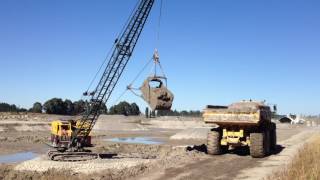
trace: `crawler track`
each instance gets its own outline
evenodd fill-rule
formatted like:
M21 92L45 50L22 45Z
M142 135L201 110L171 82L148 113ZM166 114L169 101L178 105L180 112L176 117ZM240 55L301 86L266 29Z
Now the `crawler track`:
M85 161L97 159L99 156L100 155L96 153L86 152L65 152L53 151L49 151L48 154L49 159L55 161L72 162Z

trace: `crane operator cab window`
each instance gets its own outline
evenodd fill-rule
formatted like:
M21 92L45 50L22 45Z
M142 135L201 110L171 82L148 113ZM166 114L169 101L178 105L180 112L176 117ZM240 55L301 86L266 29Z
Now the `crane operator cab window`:
M61 125L61 135L63 136L67 136L68 134L69 126L67 125Z

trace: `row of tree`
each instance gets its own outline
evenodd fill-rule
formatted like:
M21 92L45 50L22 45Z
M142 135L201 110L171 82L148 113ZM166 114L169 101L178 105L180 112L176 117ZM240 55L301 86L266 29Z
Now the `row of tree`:
M115 114L119 114L127 116L134 115L140 115L141 113L139 107L136 103L129 104L128 102L124 101L116 105L112 106L108 112L108 114L114 115Z
M201 111L191 111L193 110L188 111L184 110L180 111L174 110L159 110L155 112L151 112L151 115L150 114L150 113L146 113L150 110L147 108L145 114L151 116L178 116L193 117L200 117L202 115Z
M23 108L19 108L15 105L11 105L6 103L0 103L0 112L27 112L25 111L36 113L58 114L61 115L77 115L83 113L88 105L88 102L81 100L72 102L72 101L67 99L63 100L60 98L53 98L42 104L39 102L34 103L32 108L28 110ZM107 114L114 115L116 114L121 115L132 116L141 114L139 106L135 103L130 103L123 101L118 104L113 106L108 110L104 104L101 110L101 114ZM147 107L145 112L146 116L154 116L152 117L159 116L180 116L197 117L201 116L201 111L180 111L174 110L164 111L160 110L156 112L150 112Z
M4 103L0 103L0 112L25 112L28 110L26 109L17 107L16 105L12 104Z
M72 102L72 101L67 99L63 100L59 98L54 98L47 101L42 105L42 104L38 102L34 103L32 108L28 111L36 113L40 113L44 112L48 114L70 115L77 115L82 113L87 109L88 103L89 102L81 100ZM109 111L105 105L102 106L100 112L103 114L120 114L129 116L130 115L140 115L140 111L138 105L135 103L130 104L127 102L123 101L116 105L111 107Z
M88 105L88 102L83 100L75 101L73 102L70 100L69 99L63 100L59 98L54 98L47 101L43 104L43 106L38 102L33 105L32 112L41 113L39 112L44 112L48 114L71 115L77 115L83 113ZM104 104L101 108L100 112L103 114L106 114L107 112L107 108Z

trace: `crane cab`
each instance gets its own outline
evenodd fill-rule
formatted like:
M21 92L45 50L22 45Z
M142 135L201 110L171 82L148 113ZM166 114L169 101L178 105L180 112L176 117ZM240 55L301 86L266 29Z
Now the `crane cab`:
M56 120L51 123L51 142L53 147L62 148L67 147L69 142L71 138L72 132L72 126L70 121Z
M67 120L69 121L63 120L56 120L51 123L51 145L56 148L67 148L69 143L71 140L72 133L77 129L81 127L80 122L81 121ZM78 138L82 140L84 145L87 146L91 146L91 135L87 136L84 140L83 133L78 134ZM89 127L86 123L83 127L82 125L82 132L86 132Z

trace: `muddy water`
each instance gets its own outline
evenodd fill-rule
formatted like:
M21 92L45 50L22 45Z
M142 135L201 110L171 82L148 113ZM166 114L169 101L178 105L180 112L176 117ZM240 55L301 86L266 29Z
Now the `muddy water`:
M6 164L7 163L16 163L25 161L30 160L38 156L38 155L32 152L20 152L22 153L18 153L6 155L0 155L0 164L2 163Z
M130 137L128 138L118 138L106 139L106 141L121 143L139 144L155 145L159 144L163 144L163 142L159 141L154 138L148 137Z

